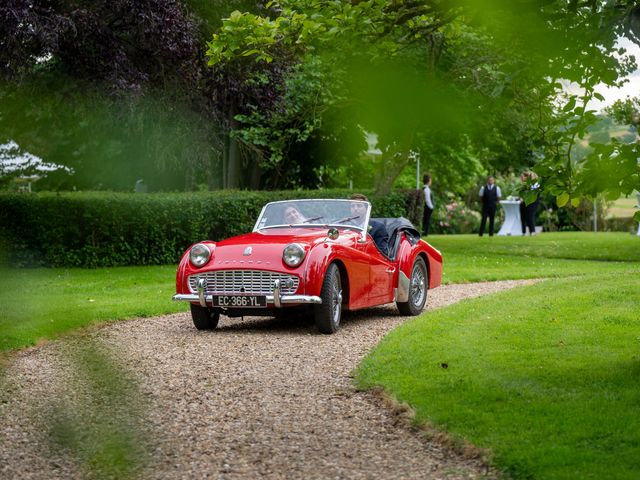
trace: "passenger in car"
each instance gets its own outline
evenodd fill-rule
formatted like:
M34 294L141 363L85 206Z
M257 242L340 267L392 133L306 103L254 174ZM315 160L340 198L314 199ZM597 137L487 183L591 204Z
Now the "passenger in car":
M283 222L286 224L296 224L305 223L306 219L300 212L296 207L290 205L285 208L283 215Z

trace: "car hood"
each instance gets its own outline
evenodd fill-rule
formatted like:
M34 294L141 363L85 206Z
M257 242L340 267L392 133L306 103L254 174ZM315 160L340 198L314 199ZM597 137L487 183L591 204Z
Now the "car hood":
M285 246L292 243L297 243L308 253L313 246L323 243L352 243L358 238L358 232L346 229L340 229L340 236L334 241L328 239L327 234L328 228L273 228L234 237L215 243L212 262L207 266L211 268L246 268L256 266L261 268L274 269L288 268L282 263L282 253Z

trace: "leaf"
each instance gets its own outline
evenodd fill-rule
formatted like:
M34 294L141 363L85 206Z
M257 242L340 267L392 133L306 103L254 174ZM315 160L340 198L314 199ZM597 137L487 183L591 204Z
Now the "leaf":
M566 205L569 200L570 196L567 192L563 192L563 193L557 196L556 199L556 203L558 207L562 207Z
M581 201L581 199L579 198L572 198L571 201L572 206L575 208L577 208L579 205Z
M618 189L610 189L612 190L607 190L605 193L605 200L608 201L614 201L618 199L621 195L621 191Z
M563 112L567 112L571 110L575 107L576 103L576 99L575 97L571 97L568 102L563 108Z
M526 204L526 205L530 205L537 200L539 192L535 190L530 190L532 191L527 191L524 195L524 200Z
M595 92L594 91L593 95L595 98L601 101L603 101L605 100L604 96L599 93Z

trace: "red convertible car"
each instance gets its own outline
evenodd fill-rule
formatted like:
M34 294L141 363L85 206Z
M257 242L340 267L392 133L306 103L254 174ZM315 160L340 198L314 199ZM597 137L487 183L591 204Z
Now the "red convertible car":
M370 219L371 204L365 201L324 199L320 200L297 200L269 203L262 210L252 232L218 242L204 241L191 246L184 255L177 270L175 300L190 302L193 322L198 330L215 329L221 314L232 317L252 315L277 316L291 308L305 306L312 309L317 329L323 333L334 333L339 328L342 310L355 310L395 302L402 315L418 315L425 307L428 290L441 284L442 260L441 253L423 240L410 222L403 218L386 218ZM372 228L376 229L376 238L386 231L388 242L375 243Z

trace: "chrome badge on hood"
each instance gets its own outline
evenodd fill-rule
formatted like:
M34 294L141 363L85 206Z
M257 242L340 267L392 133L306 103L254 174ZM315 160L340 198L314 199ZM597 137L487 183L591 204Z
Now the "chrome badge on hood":
M250 246L246 247L243 253L244 256L250 256L252 253L252 248L253 247Z

